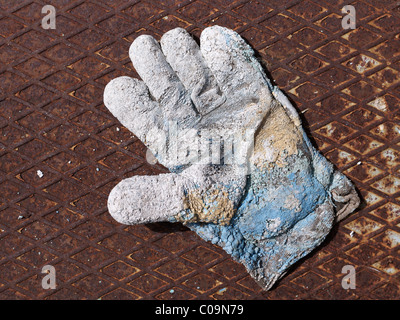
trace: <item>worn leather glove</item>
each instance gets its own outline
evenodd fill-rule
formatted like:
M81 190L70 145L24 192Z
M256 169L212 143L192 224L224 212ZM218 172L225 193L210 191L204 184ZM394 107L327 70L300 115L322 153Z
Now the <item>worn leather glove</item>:
M182 222L204 239L220 246L235 259L243 264L254 279L267 291L282 276L291 265L317 247L330 231L334 222L342 219L358 207L359 199L352 183L314 149L303 130L297 113L289 101L277 87L273 86L264 73L252 50L238 34L226 28L215 26L204 29L201 35L200 47L184 29L176 28L164 34L159 44L152 36L142 35L132 43L129 55L142 81L124 76L113 80L105 88L104 101L106 106L119 121L136 135L171 173L154 176L136 176L122 181L111 191L108 201L109 213L122 224L135 224L161 221Z

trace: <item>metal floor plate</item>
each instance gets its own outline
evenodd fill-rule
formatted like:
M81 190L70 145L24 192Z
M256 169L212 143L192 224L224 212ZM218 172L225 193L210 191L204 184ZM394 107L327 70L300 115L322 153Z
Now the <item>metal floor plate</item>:
M111 1L100 0L0 1L0 299L398 299L400 294L400 6L396 1L382 0L328 1L294 0L248 1L209 0ZM158 174L166 169L146 163L144 146L109 113L101 101L104 87L108 81L120 75L137 76L128 57L129 44L140 34L150 34L158 39L165 32L179 25L198 37L204 27L217 24L236 30L254 47L274 80L290 98L300 112L309 135L320 151L355 183L363 199L361 209L335 227L323 246L291 268L287 275L269 292L263 292L246 272L243 266L235 262L220 248L201 240L197 235L181 225L164 223L135 226L124 226L114 222L108 213L106 204L108 193L121 179L135 175ZM41 28L42 8L45 4L54 4L57 14L55 30ZM341 9L348 3L356 8L356 29L343 30ZM53 265L56 271L56 289L42 289L43 265ZM342 288L344 265L353 265L356 271L356 289Z

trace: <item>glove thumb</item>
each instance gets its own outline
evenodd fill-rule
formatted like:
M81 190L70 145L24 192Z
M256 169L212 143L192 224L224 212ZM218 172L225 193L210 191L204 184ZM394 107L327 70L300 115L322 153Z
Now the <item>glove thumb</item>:
M129 178L123 180L115 186L109 195L108 202L108 208L110 213L114 219L123 224L129 225L143 223L148 223L164 221L169 221L178 213L184 209L184 192L188 182L186 178L178 174L170 173L154 176L136 176Z

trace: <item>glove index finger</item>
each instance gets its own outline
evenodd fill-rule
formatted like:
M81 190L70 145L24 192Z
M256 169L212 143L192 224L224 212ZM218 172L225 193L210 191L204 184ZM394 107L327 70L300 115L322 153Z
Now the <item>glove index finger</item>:
M162 113L158 103L152 100L145 84L137 79L123 76L110 81L107 85L104 92L104 104L110 111L121 123L138 137L142 142L146 143L146 136L149 131L155 128L160 129L162 128Z

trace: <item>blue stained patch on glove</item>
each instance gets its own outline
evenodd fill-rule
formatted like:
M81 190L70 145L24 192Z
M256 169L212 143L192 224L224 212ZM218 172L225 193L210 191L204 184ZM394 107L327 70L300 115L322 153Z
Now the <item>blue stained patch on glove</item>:
M244 201L238 211L238 215L242 215L237 224L239 229L246 239L260 240L270 238L278 235L290 228L300 220L304 218L318 206L325 201L327 194L323 187L315 177L303 172L297 172L295 173L290 173L287 178L288 182L282 185L274 186L273 184L274 178L268 173L264 174L266 184L271 186L256 193L252 185Z
M286 237L285 233L292 229L299 231L307 229L317 218L314 214L318 206L327 203L332 203L331 196L328 190L333 180L334 169L332 165L318 152L312 146L307 136L303 133L303 140L298 147L298 153L287 157L285 166L273 166L261 169L254 168L247 184L247 190L241 203L229 226L212 223L190 223L186 225L204 239L220 246L237 260L244 264L249 272L262 268L265 261L276 256L285 256L276 266L275 274L281 273L292 264L322 242L324 237L297 243L279 241L279 236ZM333 212L324 212L323 225L331 226L334 218Z

